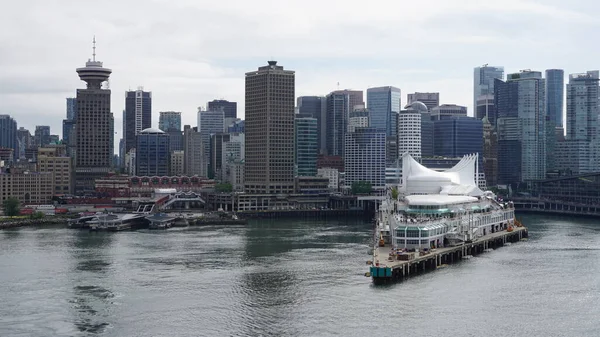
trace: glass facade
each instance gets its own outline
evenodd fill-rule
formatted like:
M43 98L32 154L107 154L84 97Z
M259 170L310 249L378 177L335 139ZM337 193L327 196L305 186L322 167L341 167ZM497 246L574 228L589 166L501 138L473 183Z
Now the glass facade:
M168 176L169 174L170 155L169 148L169 135L159 130L150 129L142 131L137 137L136 152L136 176Z
M0 147L14 149L13 154L13 158L17 160L19 153L19 148L17 138L17 124L15 120L8 115L0 115Z
M309 117L317 119L317 146L320 153L324 153L326 150L326 145L325 141L326 135L326 123L325 125L326 117L326 98L323 96L302 96L297 98L298 114L302 117Z
M437 156L455 158L470 154L479 154L479 164L482 168L483 156L483 122L477 118L471 117L452 117L454 118L439 120L434 122L434 140L435 138L434 155Z
M212 111L218 111L222 110L224 113L224 118L237 118L237 102L232 102L225 100L214 100L207 103L207 110Z
M295 118L295 158L296 176L316 176L317 172L317 157L318 153L317 136L318 123L316 118Z
M548 119L548 121L554 122L555 127L559 127L563 126L563 107L564 85L564 71L561 69L550 69L545 71L546 77L546 108Z
M370 113L370 126L381 129L385 129L387 137L395 136L397 133L397 115L400 111L401 105L401 93L400 89L389 86L384 87L372 88L367 89L367 107Z
M479 99L483 96L492 95L494 94L495 83L495 79L502 80L504 75L504 67L491 66L485 65L486 66L478 67L474 68L474 93L473 106L475 111L477 111L477 103Z
M166 132L175 131L182 131L181 116L181 112L169 111L161 111L159 117L159 129Z
M135 91L127 91L125 97L125 109L123 112L123 136L125 140L125 149L126 153L136 146L136 136L143 130L151 127L151 93L140 90Z

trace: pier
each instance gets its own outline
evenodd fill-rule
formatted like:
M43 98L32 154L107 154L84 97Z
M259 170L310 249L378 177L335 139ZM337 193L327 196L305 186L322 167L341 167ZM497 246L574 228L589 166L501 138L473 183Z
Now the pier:
M528 232L526 227L516 227L510 232L505 230L487 235L478 239L475 241L457 246L433 249L425 253L421 252L405 253L394 256L389 246L379 247L374 251L373 261L368 261L373 264L366 276L371 276L375 284L384 284L392 282L401 281L410 276L416 275L424 272L434 270L441 266L457 262L465 258L471 257L505 245L509 243L519 242L522 239L528 237Z

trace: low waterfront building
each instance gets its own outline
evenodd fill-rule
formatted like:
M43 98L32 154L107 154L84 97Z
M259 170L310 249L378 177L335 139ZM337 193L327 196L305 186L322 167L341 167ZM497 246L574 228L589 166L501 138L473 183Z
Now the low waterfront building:
M300 176L295 178L295 185L296 193L305 194L317 194L328 193L329 187L329 179L324 177L312 176Z
M47 204L52 202L52 198L54 193L53 174L49 172L36 172L13 168L0 169L0 203L11 197L15 197L20 201L21 205L36 204Z
M148 197L151 196L155 189L164 189L162 188L173 189L185 192L200 192L209 189L214 188L215 184L214 180L196 176L134 176L130 178L130 190L132 196Z
M73 173L72 158L67 155L67 147L64 145L53 145L55 146L43 147L38 149L37 163L39 172L49 172L52 176L52 182L54 194L58 195L63 194L72 194L74 189L73 182Z
M340 190L339 189L339 181L340 179L339 174L339 170L335 168L321 168L317 170L317 176L323 177L328 179L328 186L329 190L334 191Z

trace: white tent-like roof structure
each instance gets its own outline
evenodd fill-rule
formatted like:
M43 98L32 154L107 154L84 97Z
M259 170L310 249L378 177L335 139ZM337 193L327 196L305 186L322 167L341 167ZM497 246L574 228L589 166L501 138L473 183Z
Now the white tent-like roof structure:
M477 164L478 158L477 154L464 156L453 168L440 172L425 167L419 163L406 152L402 157L402 184L400 189L405 195L422 194L460 195L467 196L482 196L484 192L479 189L475 177L478 170Z

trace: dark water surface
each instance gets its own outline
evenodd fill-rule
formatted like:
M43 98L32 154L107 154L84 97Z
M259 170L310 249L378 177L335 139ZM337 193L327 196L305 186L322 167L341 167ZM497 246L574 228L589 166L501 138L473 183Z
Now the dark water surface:
M600 336L600 224L597 220L536 216L525 216L522 220L530 229L530 239L391 286L374 287L364 275L372 226L361 222L340 220L320 221L283 220L253 222L247 226L225 227L201 227L152 232L94 233L58 228L28 228L0 231L0 336L391 336Z

